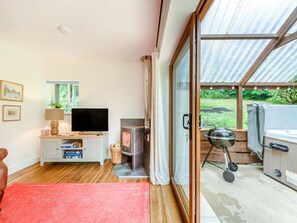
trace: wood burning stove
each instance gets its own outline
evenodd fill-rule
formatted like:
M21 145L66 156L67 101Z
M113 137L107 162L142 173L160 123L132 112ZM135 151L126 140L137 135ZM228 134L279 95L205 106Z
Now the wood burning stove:
M131 167L132 171L135 171L143 168L143 162L144 142L144 127L140 126L123 126L121 129L121 135L122 143L121 152L124 156L128 156L132 158L132 162Z

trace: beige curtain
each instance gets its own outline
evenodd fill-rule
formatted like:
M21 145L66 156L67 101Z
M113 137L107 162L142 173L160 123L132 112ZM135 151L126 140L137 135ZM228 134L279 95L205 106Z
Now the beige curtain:
M159 53L155 51L151 56L152 62L151 84L150 111L151 122L150 125L150 179L153 184L162 184L160 185L168 184L170 180L169 175L169 157L168 144L166 136L165 121L164 121L166 116L164 113L163 104L163 100L169 100L168 98L164 98L164 96L162 93L162 82L161 75L158 63L158 59Z

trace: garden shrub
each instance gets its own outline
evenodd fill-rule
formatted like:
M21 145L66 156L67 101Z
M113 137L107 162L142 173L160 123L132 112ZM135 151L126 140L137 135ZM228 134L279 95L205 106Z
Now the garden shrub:
M201 97L201 98L208 99L235 99L236 97L236 91L234 90L210 90L202 89L200 93Z
M266 100L272 96L270 95L268 90L244 90L243 93L243 98L246 100L259 100L263 101Z
M266 101L268 101L274 104L297 104L297 90L290 90L286 89L288 90L284 90L270 91L270 93L271 97Z

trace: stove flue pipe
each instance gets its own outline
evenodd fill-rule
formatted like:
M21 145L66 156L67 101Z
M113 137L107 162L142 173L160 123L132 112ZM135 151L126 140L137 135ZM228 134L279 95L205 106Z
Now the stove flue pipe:
M152 88L151 90L152 84L152 60L151 56L147 55L140 58L140 59L143 63L144 84L144 108L145 118L144 123L145 129L145 133L149 133L150 129L151 109L151 94Z

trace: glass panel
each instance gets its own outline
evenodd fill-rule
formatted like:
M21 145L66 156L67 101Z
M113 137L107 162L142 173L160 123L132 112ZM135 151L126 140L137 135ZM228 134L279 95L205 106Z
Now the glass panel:
M264 49L270 40L203 40L201 47L201 82L239 82Z
M212 128L215 126L218 128L223 127L232 128L236 128L237 119L236 108L236 90L224 90L223 88L219 90L208 90L204 89L200 91L201 93L201 122L202 128Z
M271 34L275 34L293 11L297 5L296 0L247 0L215 0L212 6L205 17L202 23L202 34Z
M70 85L70 86L72 90L69 92L71 92L70 101L71 108L75 108L79 106L79 86L77 84L74 84Z
M297 39L291 42L271 52L271 53L256 71L253 75L249 80L249 82L287 82L296 80L297 76Z
M68 84L59 84L59 102L62 106L62 107L66 113L67 112L69 111L68 98Z
M174 66L173 97L174 110L173 112L174 116L173 121L173 129L174 134L173 139L173 176L176 183L182 190L186 196L187 200L187 203L189 203L189 130L187 129L189 126L189 91L190 93L189 84L189 77L190 73L189 66L190 66L189 59L190 59L189 46L187 43L179 58Z
M51 106L57 106L54 104L60 104L62 109L66 112L71 112L71 109L79 106L79 86L77 83L73 83L73 81L69 81L69 83L64 82L58 83L54 81L49 82L48 80L48 86L49 86L48 90L48 94L50 94L49 98Z

